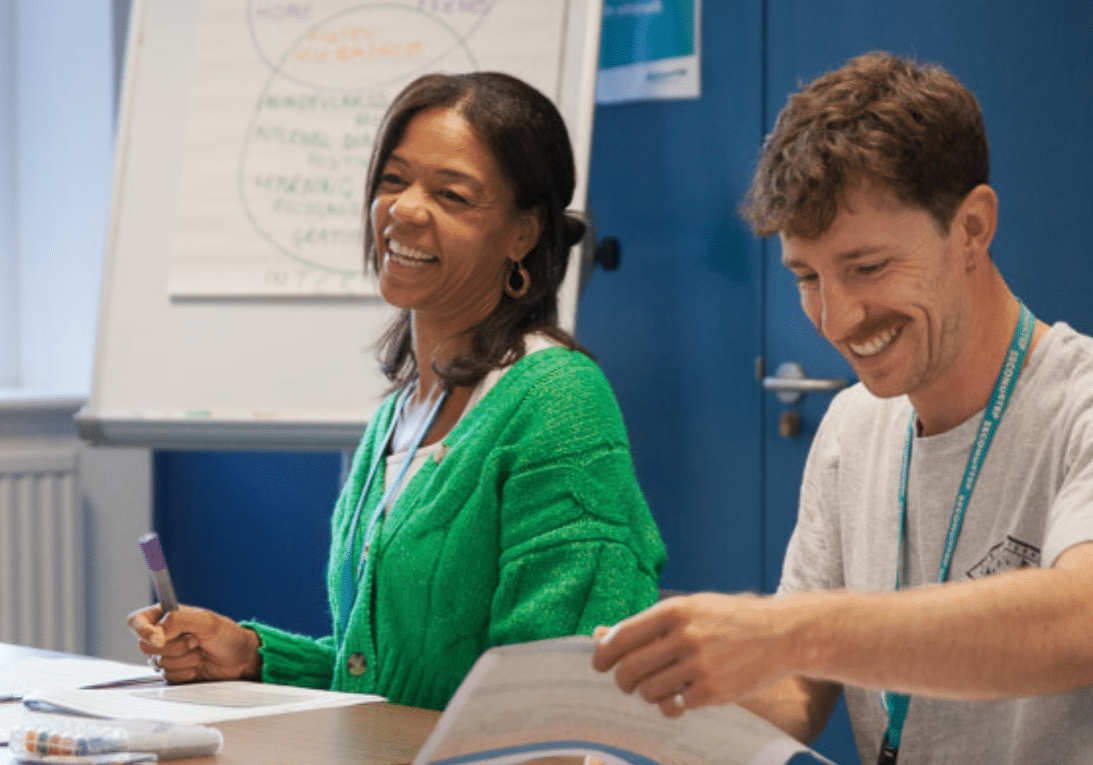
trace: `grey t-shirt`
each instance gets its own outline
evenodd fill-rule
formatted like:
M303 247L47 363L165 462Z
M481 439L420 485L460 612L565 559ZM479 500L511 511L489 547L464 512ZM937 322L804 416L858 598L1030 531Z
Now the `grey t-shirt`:
M968 507L951 566L949 580L975 579L1021 567L1050 567L1060 553L1078 543L1093 540L1093 340L1059 322L1047 332L1030 355L994 439ZM810 450L802 485L798 522L787 551L779 594L823 589L893 590L898 552L898 484L911 408L908 398L877 399L859 384L834 398ZM927 763L1062 764L1093 762L1093 688L1069 693L991 702L962 702L915 697L911 700L899 759L900 765ZM958 486L982 417L982 412L947 433L914 439L908 489L908 511L902 583L909 586L937 581L941 556ZM845 690L857 744L864 763L875 762L887 720L878 692L848 686Z

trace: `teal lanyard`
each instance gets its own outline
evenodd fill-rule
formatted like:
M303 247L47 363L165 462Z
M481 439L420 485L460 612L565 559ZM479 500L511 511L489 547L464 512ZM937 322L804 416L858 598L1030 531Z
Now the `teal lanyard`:
M339 618L343 641L350 612L356 601L358 585L378 523L388 505L401 485L417 451L433 423L447 395L447 390L442 390L413 438L394 480L390 482L371 515L363 538L359 559L354 571L352 556L355 538L364 501L370 492L381 463L385 458L386 446L390 441L413 390L412 386L405 390L396 404L393 418L377 449L364 484L361 490L346 540L346 546L342 567L339 600Z
M1024 303L1020 301L1021 312L1008 352L995 384L981 423L954 503L939 569L938 581L943 583L947 580L952 559L960 533L966 510L997 428L1005 411L1023 366L1035 325L1035 319ZM880 695L889 719L877 765L891 765L896 762L910 699L908 695L885 692ZM916 414L912 412L906 438L899 484L900 521L895 588L900 588L907 518L907 489L912 447L915 431Z

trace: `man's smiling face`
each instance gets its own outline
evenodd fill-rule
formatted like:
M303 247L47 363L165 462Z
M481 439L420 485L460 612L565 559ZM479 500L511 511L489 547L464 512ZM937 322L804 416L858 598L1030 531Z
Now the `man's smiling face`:
M971 339L967 330L964 287L967 275L952 233L943 233L927 211L898 202L885 188L864 180L848 190L831 227L816 239L781 236L782 260L797 278L802 307L819 332L848 360L865 386L878 397L939 393L947 386L954 363Z

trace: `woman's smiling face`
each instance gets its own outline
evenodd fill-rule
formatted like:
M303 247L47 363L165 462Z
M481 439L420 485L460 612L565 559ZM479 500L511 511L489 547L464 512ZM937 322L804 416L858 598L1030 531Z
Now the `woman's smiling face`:
M414 311L415 320L441 321L460 331L485 318L498 304L513 260L518 261L535 245L538 232L537 218L531 211L522 212L515 209L513 190L490 152L456 108L434 107L414 116L383 168L377 191L371 203L371 224L378 254L380 291L387 303Z

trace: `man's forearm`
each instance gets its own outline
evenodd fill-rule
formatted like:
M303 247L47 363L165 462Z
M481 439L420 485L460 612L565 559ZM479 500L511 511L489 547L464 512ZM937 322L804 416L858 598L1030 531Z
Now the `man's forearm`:
M823 592L786 597L779 606L787 609L798 670L805 676L851 685L957 699L989 699L1048 694L1093 684L1093 566L1012 572L975 581L918 588L897 593Z

